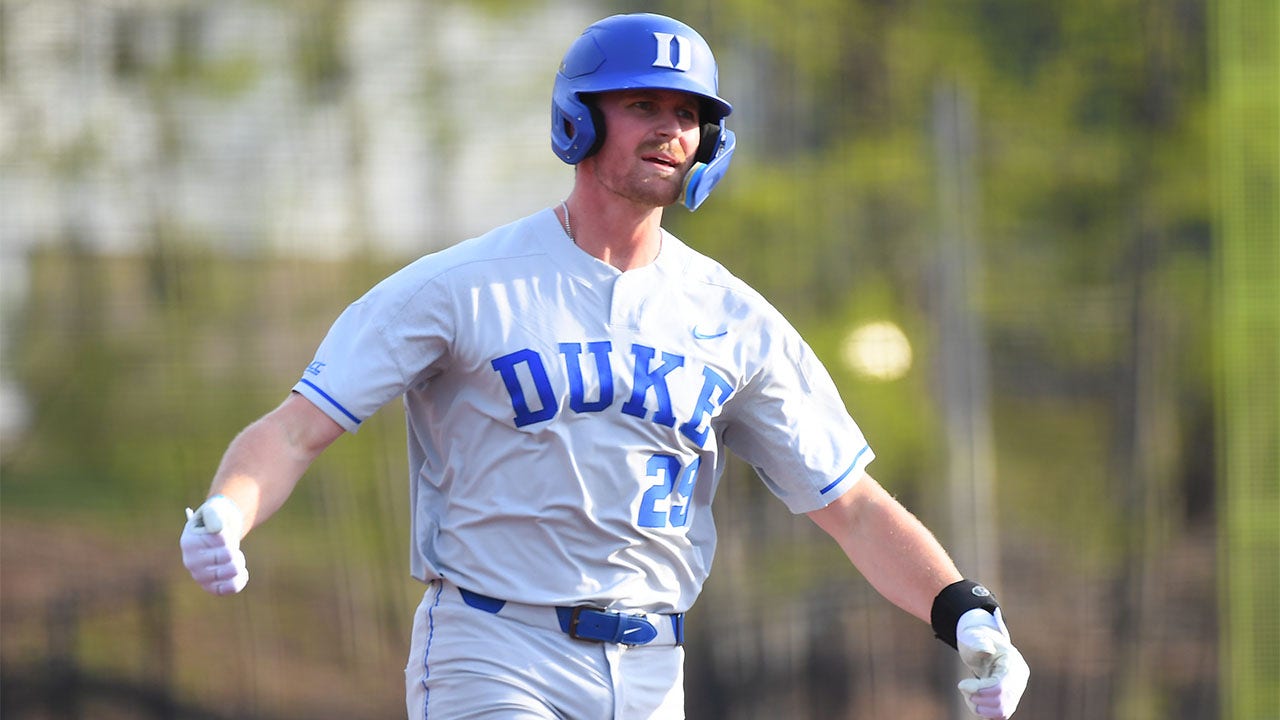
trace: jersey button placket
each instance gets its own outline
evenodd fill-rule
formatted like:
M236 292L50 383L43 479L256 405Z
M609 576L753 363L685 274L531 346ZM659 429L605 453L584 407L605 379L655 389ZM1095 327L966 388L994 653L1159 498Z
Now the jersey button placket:
M655 275L649 268L642 268L620 274L614 281L611 301L610 326L639 330L645 299L652 290L648 286L657 281Z

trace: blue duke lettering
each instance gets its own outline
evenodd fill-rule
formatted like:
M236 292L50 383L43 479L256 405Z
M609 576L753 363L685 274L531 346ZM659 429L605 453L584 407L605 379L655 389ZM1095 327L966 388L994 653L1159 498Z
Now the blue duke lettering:
M612 344L609 340L584 343L560 343L558 356L568 393L568 410L576 413L601 412L613 407L618 383L614 373ZM490 364L501 378L512 405L514 425L521 427L550 420L557 415L561 403L555 392L547 362L534 350L526 348L493 359ZM634 344L629 348L634 361L628 398L619 408L620 413L675 428L677 419L668 378L685 371L685 357L640 344ZM713 368L702 366L703 381L698 396L680 407L693 407L691 414L679 427L679 431L699 447L704 446L710 430L710 417L732 394L733 386Z

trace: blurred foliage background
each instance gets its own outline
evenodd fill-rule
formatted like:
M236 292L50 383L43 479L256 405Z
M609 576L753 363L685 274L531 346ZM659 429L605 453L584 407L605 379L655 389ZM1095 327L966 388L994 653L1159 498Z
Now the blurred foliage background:
M669 210L666 226L755 286L791 318L827 363L879 456L871 472L938 533L964 571L994 587L1034 675L1019 716L1034 718L1279 718L1280 468L1280 15L1271 0L845 0L654 2L396 0L4 1L0 4L0 205L3 386L0 395L0 709L6 717L398 718L411 615L422 589L408 578L406 465L400 408L385 409L316 463L285 510L245 541L253 582L237 598L208 598L186 576L176 548L185 506L199 504L227 441L285 396L332 319L371 284L411 259L559 201L572 175L547 149L548 94L560 54L589 22L613 12L652 10L683 18L711 41L740 144L732 171L701 211ZM919 623L881 600L814 526L785 512L746 468L733 464L715 503L721 542L715 571L689 625L688 706L690 718L960 718L957 660Z

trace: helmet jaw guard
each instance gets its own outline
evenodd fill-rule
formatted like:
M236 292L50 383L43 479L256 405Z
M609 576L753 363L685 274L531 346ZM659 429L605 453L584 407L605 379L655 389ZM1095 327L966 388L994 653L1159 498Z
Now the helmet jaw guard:
M569 48L557 74L553 89L551 135L553 150L563 162L575 165L593 153L603 140L605 130L599 114L584 96L609 91L643 88L666 89L690 93L701 97L703 130L697 161L685 179L684 203L695 210L726 171L735 143L733 133L725 128L724 118L732 112L732 106L718 95L717 65L708 44L696 31L679 21L653 13L610 16L590 26Z
M696 210L707 197L726 172L736 146L736 138L733 131L726 129L722 119L719 125L719 130L707 153L709 159L705 162L696 162L685 177L683 193L683 203L690 210ZM703 156L703 148L699 147L699 156ZM707 134L703 135L703 141L707 141Z

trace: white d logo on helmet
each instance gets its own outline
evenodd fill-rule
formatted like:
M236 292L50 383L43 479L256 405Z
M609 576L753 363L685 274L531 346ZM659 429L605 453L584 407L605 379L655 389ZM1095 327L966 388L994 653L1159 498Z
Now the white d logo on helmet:
M655 31L653 34L657 42L657 56L651 66L662 67L682 71L686 71L690 69L692 61L691 43L687 38L670 33L659 32ZM674 43L676 50L676 62L672 58L672 49Z

